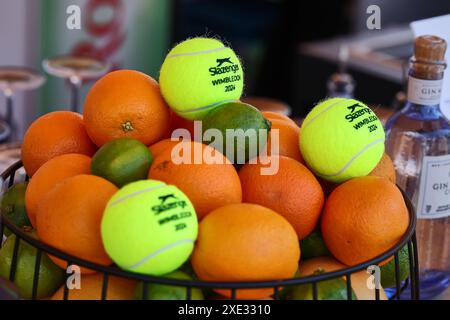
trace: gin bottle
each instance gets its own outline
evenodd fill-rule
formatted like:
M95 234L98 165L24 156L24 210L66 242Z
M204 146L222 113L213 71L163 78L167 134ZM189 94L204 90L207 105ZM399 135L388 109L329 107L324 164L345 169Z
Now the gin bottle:
M434 36L421 36L416 39L415 44L414 55L410 61L407 100L406 105L389 119L386 125L386 151L393 160L397 175L397 183L405 192L415 206L418 220L416 230L418 243L421 297L426 299L436 296L448 287L450 283L450 124L440 110L440 96L444 71L446 67L444 59L446 44L445 40Z

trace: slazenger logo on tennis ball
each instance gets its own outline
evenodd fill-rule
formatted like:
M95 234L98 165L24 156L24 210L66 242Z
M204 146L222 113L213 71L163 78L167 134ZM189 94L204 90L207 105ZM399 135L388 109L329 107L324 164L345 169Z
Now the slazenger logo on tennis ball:
M231 72L235 73L239 71L239 65L235 64L231 61L231 57L226 57L228 58L220 58L216 59L217 65L217 66L209 68L210 75L213 76Z
M365 126L370 123L377 121L378 121L378 118L374 115L372 110L369 108L365 106L358 103L356 103L352 105L347 107L348 110L350 110L350 113L345 116L345 119L350 123L357 119L366 115L369 115L369 117L365 118L353 125L354 129L358 130L359 129ZM369 126L369 132L371 132L375 131L378 127L376 124L373 124Z
M181 200L181 201L176 198L174 194L169 194L164 196L160 196L159 199L161 202L161 204L153 206L151 209L155 212L156 216L163 212L169 210L173 209L177 207L185 208L187 204L184 200ZM165 202L169 199L173 199L176 201L168 203Z
M356 119L366 114L372 114L372 110L369 108L360 104L357 103L347 107L350 111L350 112L345 118L350 121L348 122L352 122ZM363 109L358 109L361 108Z

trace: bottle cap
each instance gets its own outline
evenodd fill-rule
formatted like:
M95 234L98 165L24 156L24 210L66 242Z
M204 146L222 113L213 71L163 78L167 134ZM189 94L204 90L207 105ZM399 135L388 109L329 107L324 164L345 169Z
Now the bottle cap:
M417 62L423 62L439 64L445 64L445 53L447 46L447 44L445 40L439 37L430 35L424 35L416 38L415 43L415 50L414 54Z

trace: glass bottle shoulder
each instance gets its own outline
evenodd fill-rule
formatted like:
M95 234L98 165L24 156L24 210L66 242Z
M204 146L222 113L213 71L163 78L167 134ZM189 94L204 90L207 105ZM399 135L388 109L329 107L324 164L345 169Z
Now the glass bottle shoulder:
M409 103L407 103L405 107L392 116L387 122L385 128L388 137L395 132L409 132L425 137L436 137L441 136L450 137L450 122L441 112L438 105L432 106L421 106Z

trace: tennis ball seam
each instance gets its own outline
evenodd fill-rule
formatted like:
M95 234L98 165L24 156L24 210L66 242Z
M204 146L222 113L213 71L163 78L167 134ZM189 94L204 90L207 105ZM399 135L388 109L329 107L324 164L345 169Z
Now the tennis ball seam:
M383 139L378 139L371 142L365 146L352 157L337 173L331 174L325 174L319 173L317 174L323 177L335 177L340 175L344 173L347 168L352 164L354 160L356 160L359 156L370 148L380 143L384 143L385 139L381 138Z
M148 261L149 260L158 255L164 252L180 245L187 244L193 244L195 240L191 239L183 239L166 245L150 253L137 262L132 265L125 268L126 269L131 270L137 268Z
M195 52L191 52L172 54L168 56L166 57L168 58L175 58L185 56L190 56L195 55L212 53L217 52L228 48L224 46L222 47L220 47L212 49L200 51Z
M205 106L204 106L197 108L183 110L179 110L175 108L172 109L178 113L187 113L199 111L205 109L212 108L220 105L223 104L235 102L239 102L239 100L233 99L227 99L229 100L224 100Z
M108 208L112 207L126 200L134 197L138 195L159 189L164 188L162 187L167 187L169 186L165 184L161 184L159 185L142 190L137 191L129 194L123 197L112 201L107 207Z
M348 102L348 101L344 99L345 100L339 100L333 103L329 106L327 107L318 114L316 115L311 119L308 122L304 123L303 122L302 130L306 129L307 125L308 126L323 114L330 110L332 108L336 106L342 102L344 102L346 105Z

